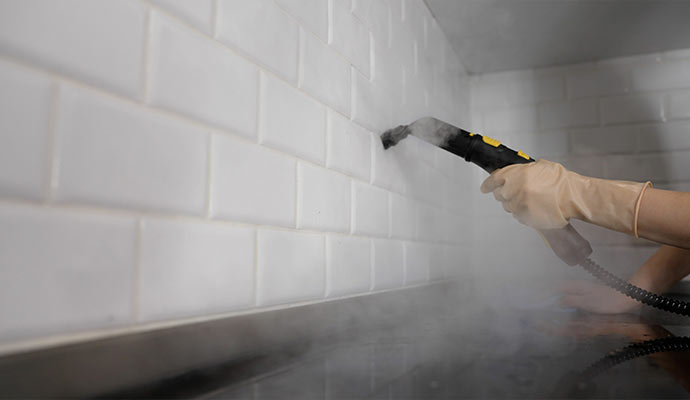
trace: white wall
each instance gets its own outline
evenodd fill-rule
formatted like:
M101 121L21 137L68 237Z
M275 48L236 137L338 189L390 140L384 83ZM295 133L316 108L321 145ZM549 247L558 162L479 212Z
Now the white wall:
M178 1L8 0L0 3L0 344L3 351L36 346L41 340L57 342L193 320L419 285L453 275L468 265L456 262L468 253L469 238L460 225L471 213L465 189L472 177L464 162L413 138L384 153L377 136L382 130L428 114L465 126L469 118L469 89L459 61L421 0L219 0Z
M536 158L545 158L564 163L570 169L590 176L641 181L651 180L657 187L690 191L690 51L686 50L544 69L513 71L472 77L472 128L501 140L508 145L522 150ZM535 282L540 278L532 273L525 273L518 264L557 275L566 272L582 278L586 275L575 269L569 270L546 250L537 235L511 219L489 195L482 196L475 191L476 212L487 222L478 225L477 237L499 242L512 250L504 253L486 252L492 261L485 263L496 269L490 278L512 278L511 285L521 278L525 281ZM657 248L648 242L574 221L574 224L596 249L593 258L626 278ZM486 176L476 172L475 187Z

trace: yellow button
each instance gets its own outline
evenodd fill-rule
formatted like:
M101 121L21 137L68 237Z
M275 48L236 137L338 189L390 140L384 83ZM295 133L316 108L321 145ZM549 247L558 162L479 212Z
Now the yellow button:
M521 151L519 151L518 150L517 155L527 160L531 159L530 158L530 156L526 154Z
M483 136L483 138L482 138L484 142L494 147L498 147L501 143L497 140L489 137L487 136Z
M469 136L473 136L476 134L474 133L469 133Z

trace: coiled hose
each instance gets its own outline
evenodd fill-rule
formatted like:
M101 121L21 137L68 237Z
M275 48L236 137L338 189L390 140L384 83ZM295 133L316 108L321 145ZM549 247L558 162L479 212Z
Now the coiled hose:
M661 310L686 316L690 316L690 303L665 297L648 291L631 284L607 271L592 260L588 258L580 264L585 270L608 286L625 295L637 301Z

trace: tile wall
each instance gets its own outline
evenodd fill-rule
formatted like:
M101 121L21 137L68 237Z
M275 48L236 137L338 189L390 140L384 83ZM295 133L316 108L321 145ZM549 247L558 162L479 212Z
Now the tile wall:
M429 114L462 126L469 124L469 83L459 61L422 0L121 0L5 0L0 5L0 349L5 352L38 345L275 308L425 284L460 274L469 266L470 237L464 231L472 211L467 187L474 177L464 162L413 138L386 152L377 139L382 130ZM655 100L643 98L640 107Z

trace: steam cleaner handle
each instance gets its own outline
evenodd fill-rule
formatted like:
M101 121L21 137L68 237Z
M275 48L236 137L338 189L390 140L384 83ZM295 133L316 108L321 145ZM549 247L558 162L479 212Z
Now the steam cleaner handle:
M490 137L468 132L460 129L457 135L453 136L442 148L462 157L467 161L477 165L489 173L509 165L536 162L531 157L521 151L516 151L502 144L497 140ZM547 230L538 230L546 243L560 259L570 266L580 264L588 258L592 252L591 244L576 231L572 225L570 223L561 229Z

